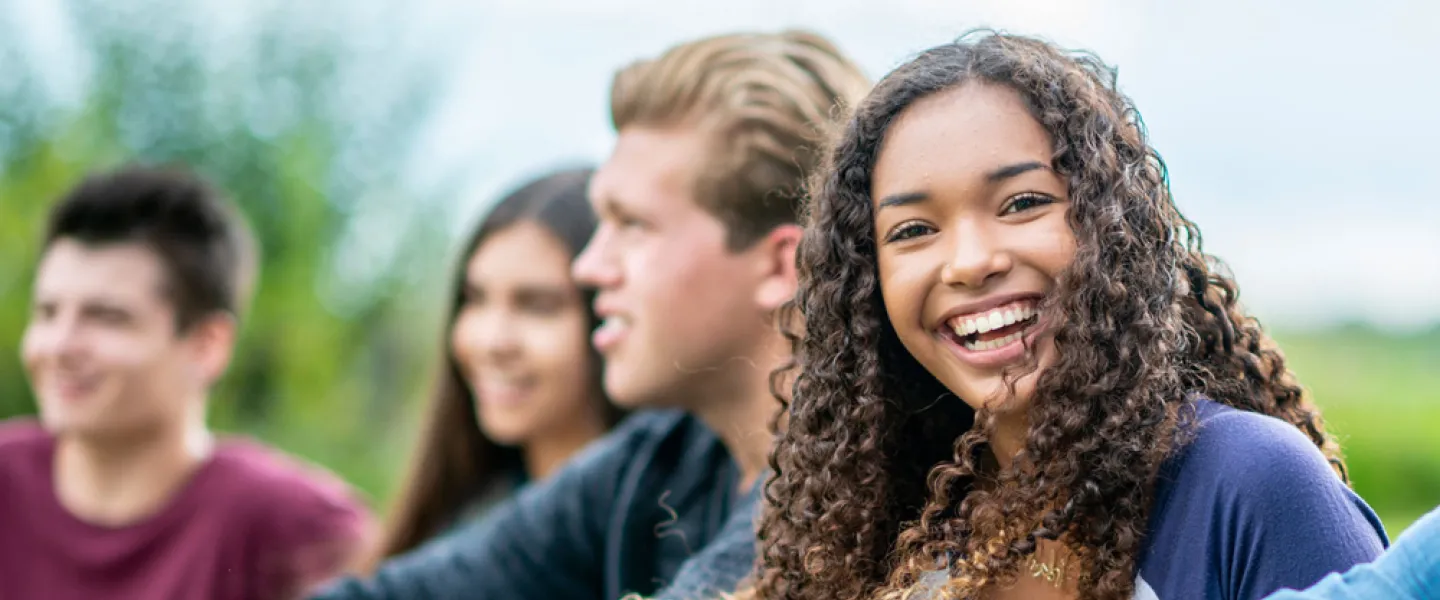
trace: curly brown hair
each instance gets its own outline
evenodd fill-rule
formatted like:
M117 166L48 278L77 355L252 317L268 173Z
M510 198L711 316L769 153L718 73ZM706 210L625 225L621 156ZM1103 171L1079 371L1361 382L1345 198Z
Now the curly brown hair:
M1221 262L1203 251L1200 231L1175 207L1163 161L1150 145L1134 104L1117 89L1115 72L1090 53L1066 51L1040 40L981 29L921 54L885 77L861 104L832 148L815 186L799 251L800 288L793 304L804 335L790 334L798 373L791 384L785 425L771 456L772 477L766 482L755 596L775 600L904 596L923 572L950 565L946 596L973 597L982 589L1013 582L1040 539L1059 540L1081 564L1080 598L1131 598L1157 471L1192 428L1186 427L1198 397L1286 420L1305 433L1346 477L1337 448L1272 340L1238 303L1238 287ZM961 403L903 348L891 324L880 293L870 179L889 125L916 101L969 82L980 82L1013 88L1054 142L1053 169L1068 181L1071 204L1067 217L1078 244L1074 261L1041 306L1043 322L1052 322L1057 361L1040 373L1027 412L1029 429L1021 455L1004 469L984 460L992 415Z

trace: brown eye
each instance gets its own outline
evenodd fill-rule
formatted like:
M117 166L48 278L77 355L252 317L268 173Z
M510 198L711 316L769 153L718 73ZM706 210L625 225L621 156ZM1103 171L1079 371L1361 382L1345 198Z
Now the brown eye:
M1044 205L1053 203L1054 199L1042 194L1030 193L1015 196L1002 210L1002 214L1011 214L1020 212Z
M567 290L550 286L518 290L515 296L515 303L518 309L532 315L541 316L550 316L560 313L568 304Z
M485 297L483 290L467 285L462 292L461 302L462 306L477 306L484 303Z
M933 232L933 228L926 224L919 222L912 221L912 222L903 223L892 230L890 234L886 237L886 242L891 243L910 239L931 233Z

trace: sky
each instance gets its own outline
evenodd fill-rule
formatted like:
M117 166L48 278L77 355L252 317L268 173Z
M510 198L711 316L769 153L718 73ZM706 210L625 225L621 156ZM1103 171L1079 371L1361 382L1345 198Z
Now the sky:
M917 52L981 25L1040 36L1073 48L1088 48L1119 69L1120 86L1137 103L1155 145L1170 168L1173 192L1183 211L1201 226L1207 249L1228 262L1240 283L1243 301L1268 323L1300 327L1356 320L1401 330L1440 324L1440 185L1433 174L1440 159L1440 80L1434 70L1440 58L1440 4L1415 0L1164 3L1114 0L770 0L640 2L636 0L420 0L403 3L354 1L328 4L340 27L352 28L362 51L439 61L448 81L408 174L418 186L458 183L457 202L470 223L505 190L549 168L603 160L614 139L608 120L608 83L615 69L694 37L738 30L812 29L833 39L876 79ZM25 26L32 56L53 57L65 54L64 18L45 1L17 2L9 9ZM238 22L236 3L203 0L206 13ZM59 71L51 85L76 87Z

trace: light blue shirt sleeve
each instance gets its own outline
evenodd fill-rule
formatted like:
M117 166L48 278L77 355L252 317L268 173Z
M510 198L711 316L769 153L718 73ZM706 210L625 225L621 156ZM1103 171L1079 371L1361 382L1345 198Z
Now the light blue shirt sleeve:
M1373 562L1358 565L1343 573L1332 573L1304 591L1284 590L1268 596L1265 600L1440 600L1440 507L1437 507L1414 524L1401 535L1386 553Z

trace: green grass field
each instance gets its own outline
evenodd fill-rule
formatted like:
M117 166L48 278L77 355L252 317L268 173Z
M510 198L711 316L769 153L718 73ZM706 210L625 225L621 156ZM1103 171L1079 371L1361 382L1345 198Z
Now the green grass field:
M1290 364L1324 412L1329 430L1339 437L1356 491L1379 513L1392 540L1421 515L1440 504L1440 329L1407 335L1386 334L1364 328L1343 328L1324 332L1277 335Z

